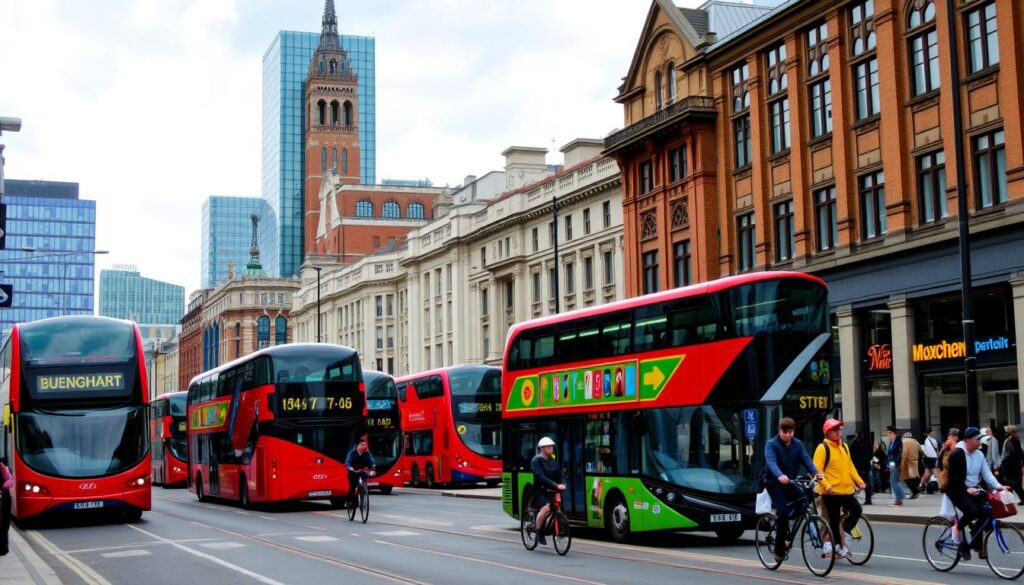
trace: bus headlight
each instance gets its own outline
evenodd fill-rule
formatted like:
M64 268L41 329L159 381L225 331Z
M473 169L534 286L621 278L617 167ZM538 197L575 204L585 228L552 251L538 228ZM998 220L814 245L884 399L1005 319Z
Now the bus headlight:
M676 496L675 492L670 491L667 493L666 500L670 503L672 503L676 501Z
M133 488L145 486L147 482L148 476L141 476L129 481L127 484L129 488Z
M48 495L49 493L48 489L43 485L26 482L23 484L24 492L36 495Z

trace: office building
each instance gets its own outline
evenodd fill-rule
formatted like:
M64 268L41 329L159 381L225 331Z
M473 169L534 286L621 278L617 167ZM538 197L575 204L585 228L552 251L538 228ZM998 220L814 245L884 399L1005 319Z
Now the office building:
M100 270L100 301L99 314L103 316L134 321L139 324L141 334L145 340L166 339L174 338L178 330L178 325L184 313L184 287L149 278L143 277L134 265L115 265L113 269Z
M270 217L270 207L263 199L256 197L209 196L202 205L201 288L212 288L228 280L229 268L240 271L244 268L250 257L251 239L251 217L254 213L264 221Z

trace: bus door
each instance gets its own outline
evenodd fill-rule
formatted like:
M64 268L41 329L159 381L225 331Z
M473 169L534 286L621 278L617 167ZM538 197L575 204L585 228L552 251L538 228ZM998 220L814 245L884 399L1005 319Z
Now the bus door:
M209 469L208 473L209 485L209 495L220 495L219 483L220 459L221 452L220 437L215 435L207 435L209 442Z
M585 487L585 480L583 471L584 455L584 421L580 419L568 419L559 422L558 430L559 446L556 457L560 459L563 476L567 484L567 489L563 496L563 508L570 517L584 517L586 513Z

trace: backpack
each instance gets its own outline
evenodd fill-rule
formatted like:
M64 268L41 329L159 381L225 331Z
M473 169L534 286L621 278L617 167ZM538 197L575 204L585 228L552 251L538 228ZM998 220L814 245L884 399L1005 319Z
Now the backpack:
M955 447L951 449L943 447L938 454L938 463L940 471L937 475L937 481L939 490L944 492L948 484L948 460L950 455Z
M825 461L822 469L820 470L823 475L830 461L831 451L830 447L827 442L828 441L823 441L822 444L825 449ZM850 455L849 448L846 443L841 443L842 448L846 452L848 456Z

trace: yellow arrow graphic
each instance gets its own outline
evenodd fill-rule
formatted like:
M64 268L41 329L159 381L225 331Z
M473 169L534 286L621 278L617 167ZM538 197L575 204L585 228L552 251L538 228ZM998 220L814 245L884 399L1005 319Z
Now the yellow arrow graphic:
M649 386L656 389L664 380L665 376L657 366L653 366L650 372L645 372L643 376L643 383L645 386Z

